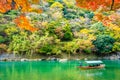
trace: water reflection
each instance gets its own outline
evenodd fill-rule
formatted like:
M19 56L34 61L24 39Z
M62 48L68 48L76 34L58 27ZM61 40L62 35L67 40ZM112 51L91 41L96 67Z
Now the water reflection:
M107 67L105 69L101 69L85 70L81 70L77 68L78 62L76 61L71 61L63 63L57 62L44 61L40 61L38 62L0 62L0 80L119 80L120 66L120 61L104 61Z

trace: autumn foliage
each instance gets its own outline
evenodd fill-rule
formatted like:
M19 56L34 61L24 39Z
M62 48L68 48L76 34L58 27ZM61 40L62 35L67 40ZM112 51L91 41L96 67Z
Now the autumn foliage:
M102 8L104 10L110 10L111 8L111 4L113 7L114 10L120 8L120 0L114 0L114 5L112 5L112 1L113 0L76 0L76 5L82 8L91 9L89 10L94 10L94 11L100 8Z
M12 8L10 4L11 4L11 0L6 1L8 0L0 0L0 12L3 13L7 12L8 11L12 9L10 8Z
M32 3L37 4L39 3L39 0L32 0Z
M42 13L42 9L35 9L31 8L31 5L28 0L0 0L0 12L2 13L6 13L8 11L12 9L18 9L22 11L23 12L33 12ZM36 3L39 1L37 0L31 0L34 2L32 3Z
M21 15L14 20L14 21L19 28L31 31L32 32L36 31L37 30L39 29L37 28L32 27L28 20L25 16L26 15L21 14L23 15Z

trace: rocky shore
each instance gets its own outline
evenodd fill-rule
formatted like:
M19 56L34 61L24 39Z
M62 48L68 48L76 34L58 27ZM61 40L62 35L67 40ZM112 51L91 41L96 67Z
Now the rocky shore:
M64 62L68 60L82 60L78 58L72 59L68 59L67 57L65 58L59 58L53 57L39 58L33 58L35 59L31 58L24 58L20 56L17 56L13 54L7 54L3 53L5 54L0 54L0 61L22 61L20 62L25 61L55 61ZM106 55L108 56L98 57L92 58L89 60L120 60L120 52L115 53L117 54ZM88 60L90 59L86 57L85 59Z

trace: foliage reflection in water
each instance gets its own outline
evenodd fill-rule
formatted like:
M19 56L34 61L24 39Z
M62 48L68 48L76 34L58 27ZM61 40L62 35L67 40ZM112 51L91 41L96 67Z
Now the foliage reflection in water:
M49 61L29 62L0 62L0 80L119 80L120 66L120 61L115 61L105 60L104 63L106 64L106 68L102 69L85 70L81 70L78 68L76 67L80 64L79 63L78 61L70 61L62 63L58 62Z

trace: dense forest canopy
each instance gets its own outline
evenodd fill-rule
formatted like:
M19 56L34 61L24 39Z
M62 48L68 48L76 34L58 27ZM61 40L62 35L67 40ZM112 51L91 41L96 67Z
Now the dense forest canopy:
M65 53L70 54L76 54L85 53L89 54L91 53L102 54L106 54L118 51L120 51L120 4L120 0L0 0L0 20L1 18L0 25L0 51L3 52L13 53L26 54L30 55L34 53L46 54L48 55L53 54L57 55Z
M119 8L120 7L119 3L120 5L120 0L76 0L76 2L77 6L88 9L96 11L94 10L96 10L100 8L102 8L104 10L114 10Z
M31 5L32 3L35 4L39 3L39 0L30 0L32 1L26 0L0 0L0 11L1 13L5 13L10 10L15 9L19 9L24 12L34 11L36 9L31 8ZM41 10L36 11L39 12L41 13ZM30 2L31 2L31 3L30 4Z

